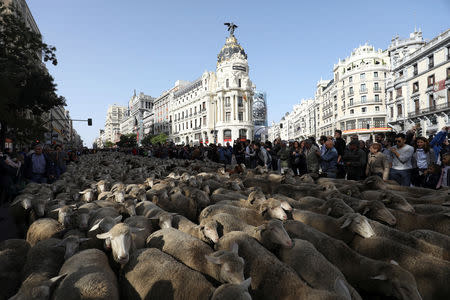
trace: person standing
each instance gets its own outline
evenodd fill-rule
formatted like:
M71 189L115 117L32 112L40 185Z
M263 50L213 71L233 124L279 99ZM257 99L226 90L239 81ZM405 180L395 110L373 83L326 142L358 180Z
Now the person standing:
M295 175L302 175L306 173L306 160L303 152L304 142L300 143L298 141L294 141L291 156L291 163L293 171Z
M50 165L51 161L42 151L42 145L36 145L34 149L34 153L28 156L25 162L25 176L34 182L39 183L47 183L49 174Z
M347 149L343 157L343 161L346 168L347 174L347 180L361 180L361 169L365 170L366 154L363 150L360 149L359 145L359 141L352 140L349 144Z
M326 149L322 156L321 155L322 161L322 173L326 174L326 177L331 178L336 178L337 168L337 164L338 154L336 149L334 148L333 141L329 140L327 140L324 144Z
M320 156L321 156L319 148L309 139L308 138L305 142L305 152L306 162L307 172L309 173L313 173L317 174L319 173L320 163Z
M287 147L286 142L282 141L280 150L277 153L277 157L279 157L280 163L280 170L281 174L284 174L287 169L289 169L290 157L291 152L289 148Z
M392 166L390 170L390 179L394 180L398 183L403 186L410 186L411 182L412 158L415 149L411 146L406 144L406 137L404 133L400 133L396 135L395 142L396 146L389 148L392 158Z
M438 189L442 187L450 187L450 171L449 173L450 167L450 153L447 153L442 156L442 169L441 173L436 189Z
M335 134L334 135L335 141L334 146L336 149L338 153L338 169L337 178L345 178L345 170L344 166L342 162L342 158L344 155L346 147L346 143L344 139L342 137L342 131L340 130L335 130Z
M440 152L445 140L447 139L448 131L450 128L450 127L443 127L441 131L437 133L430 143L430 146L433 147L435 157L435 161L439 163L440 162L439 157Z
M384 154L380 152L382 146L378 143L373 143L369 149L368 160L367 165L365 171L366 176L373 176L375 175L380 177L384 180L388 180L389 176L389 162L387 158Z
M415 149L414 153L412 157L412 174L411 181L413 185L418 186L422 186L425 178L425 172L431 164L435 163L435 158L434 151L430 147L427 139L423 137L417 137L415 144Z

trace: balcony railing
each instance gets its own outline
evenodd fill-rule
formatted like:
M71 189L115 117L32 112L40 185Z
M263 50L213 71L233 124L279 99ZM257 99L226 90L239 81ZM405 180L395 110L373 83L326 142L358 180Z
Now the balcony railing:
M354 92L353 91L349 91L348 97L349 95L349 97L354 95Z
M361 105L372 104L380 104L381 106L382 102L381 100L376 101L378 100L367 100L365 101L355 101L348 104L348 108L352 107L353 106Z
M429 113L433 113L447 109L450 107L450 103L446 102L446 103L435 105L427 108L421 109L417 112L414 112L408 113L408 117L412 117L429 114Z
M361 94L366 94L368 92L367 88L363 88L365 89L360 89L359 92Z
M379 87L374 87L373 91L376 92L380 92L383 90Z

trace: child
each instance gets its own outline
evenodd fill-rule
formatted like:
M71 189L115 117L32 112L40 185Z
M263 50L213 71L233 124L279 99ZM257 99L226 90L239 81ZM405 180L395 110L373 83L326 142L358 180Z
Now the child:
M441 172L441 168L440 166L432 163L424 173L424 177L425 175L422 187L433 189L436 189L438 183L440 178Z

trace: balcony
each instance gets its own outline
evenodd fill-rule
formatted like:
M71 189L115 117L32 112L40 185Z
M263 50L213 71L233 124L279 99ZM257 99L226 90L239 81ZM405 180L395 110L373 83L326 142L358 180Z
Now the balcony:
M373 100L367 100L363 102L359 101L356 101L349 103L348 108L355 106L362 105L373 104L377 104L381 105L382 103L382 101L378 100L379 101Z
M349 96L350 97L354 95L354 92L353 91L349 91L348 97Z
M359 92L361 94L367 94L368 90L367 88L363 88L365 89L360 89Z
M446 102L448 103L439 104L426 108L418 110L420 111L408 113L408 116L409 118L414 117L425 115L427 114L439 112L447 109L450 108L450 103Z
M376 92L380 92L383 90L379 87L374 87L373 91Z

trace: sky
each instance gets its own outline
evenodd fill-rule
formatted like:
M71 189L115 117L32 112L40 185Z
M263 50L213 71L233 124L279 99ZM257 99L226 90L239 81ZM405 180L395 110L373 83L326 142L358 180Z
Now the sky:
M111 104L126 105L135 90L156 97L173 86L176 80L195 80L206 70L215 72L217 56L228 35L224 22L233 22L239 26L234 34L247 53L251 79L257 89L267 93L269 123L277 121L296 104L306 98L313 98L317 82L321 79L331 79L333 65L350 54L353 49L367 42L377 48L386 49L394 36L408 37L415 27L421 28L425 39L429 40L450 27L450 0L341 1L299 1L231 0L221 1L211 0L173 1L135 0L131 1L105 0L82 0L72 1L50 0L26 0L46 43L57 47L58 65L48 67L58 86L58 93L67 99L67 107L73 119L93 118L93 127L88 127L86 122L73 124L89 148L104 126L107 108Z

